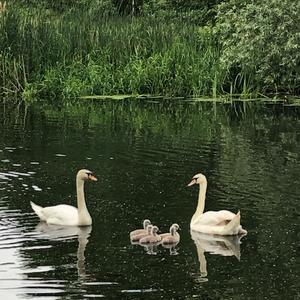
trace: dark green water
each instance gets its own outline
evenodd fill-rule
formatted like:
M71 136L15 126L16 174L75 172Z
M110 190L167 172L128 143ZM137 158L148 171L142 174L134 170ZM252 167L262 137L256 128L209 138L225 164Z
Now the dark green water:
M261 108L250 106L229 106L195 103L122 102L107 102L95 106L69 107L57 111L45 108L15 109L1 106L0 128L0 299L84 299L102 297L116 299L299 299L299 222L300 200L300 112L280 107ZM189 223L197 203L198 187L186 188L192 176L200 171L207 175L208 183L206 210L228 209L234 212L241 210L243 226L249 234L241 239L224 237L207 240L206 236L190 236ZM40 205L75 204L75 174L79 168L88 168L98 176L98 182L86 184L85 190L89 209L93 219L93 227L83 228L50 227L40 223L28 204L31 200ZM161 245L151 253L139 245L130 245L128 232L141 226L143 218L150 218L164 233L174 221L181 225L181 240L175 249L164 249Z

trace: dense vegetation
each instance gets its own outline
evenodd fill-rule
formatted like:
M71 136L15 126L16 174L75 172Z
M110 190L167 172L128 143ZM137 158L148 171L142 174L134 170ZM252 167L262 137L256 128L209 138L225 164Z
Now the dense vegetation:
M24 100L30 101L36 98L55 102L74 99L83 95L148 94L175 96L213 96L238 94L248 97L261 94L278 93L300 94L300 13L300 3L295 0L263 0L256 3L250 0L200 1L167 0L163 1L147 0L78 0L74 1L60 0L20 0L7 2L6 7L0 6L0 95L22 94Z

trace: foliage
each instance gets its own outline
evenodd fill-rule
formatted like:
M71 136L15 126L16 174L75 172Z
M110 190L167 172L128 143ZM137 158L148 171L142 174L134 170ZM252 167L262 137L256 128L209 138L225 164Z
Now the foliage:
M47 101L70 100L84 95L149 94L172 96L215 96L227 94L248 97L263 93L283 92L296 94L300 92L300 33L299 3L294 0L265 0L255 3L250 0L241 2L236 0L203 2L199 1L165 0L124 1L118 0L77 0L73 2L62 0L57 2L50 0L12 0L0 15L0 57L0 94L22 93L27 102L35 98L49 99ZM212 17L217 10L216 24Z
M190 1L178 0L163 0L159 1L153 0L149 0L143 2L143 10L144 14L151 14L157 16L162 20L169 20L167 21L175 20L190 24L205 25L212 24L214 21L215 13L217 4L221 2L220 0L208 1L202 1L194 0Z
M263 0L255 3L251 0L244 1L230 0L219 5L217 18L216 29L222 48L221 62L224 68L228 68L230 73L246 77L251 81L251 85L257 87L263 92L273 92L288 91L296 93L300 91L300 75L299 71L300 59L300 2L295 0Z
M179 22L166 23L162 24L157 19L152 17L140 19L111 18L103 20L91 19L88 12L78 14L76 19L74 13L60 18L49 15L45 18L45 14L26 15L8 12L2 20L2 26L7 34L3 36L0 46L1 52L7 55L5 61L8 65L17 65L17 78L21 83L21 87L27 98L31 95L52 99L59 95L62 99L74 99L80 95L101 94L155 94L188 96L193 95L212 94L216 86L216 73L220 88L223 78L217 64L219 52L209 27L203 28L190 24L183 25ZM8 68L0 66L0 80L2 84L8 86L11 80L14 68ZM12 57L16 60L18 64L12 63ZM22 74L27 74L24 81ZM10 43L17 40L19 43Z
M50 9L55 11L60 12L73 8L79 8L81 9L90 5L92 1L90 0L71 0L73 1L67 0L14 0L10 1L10 6L15 7L15 6L20 7L36 8L43 9Z

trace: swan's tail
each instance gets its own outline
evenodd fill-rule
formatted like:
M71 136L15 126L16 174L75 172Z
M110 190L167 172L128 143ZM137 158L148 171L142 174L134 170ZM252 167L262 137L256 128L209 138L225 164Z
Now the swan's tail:
M30 202L31 206L33 210L38 216L42 221L45 221L45 218L42 211L43 207L37 205L31 201Z
M238 212L234 218L224 227L223 231L223 235L237 235L239 233L240 227L240 220L241 216L240 215L240 211L238 211Z

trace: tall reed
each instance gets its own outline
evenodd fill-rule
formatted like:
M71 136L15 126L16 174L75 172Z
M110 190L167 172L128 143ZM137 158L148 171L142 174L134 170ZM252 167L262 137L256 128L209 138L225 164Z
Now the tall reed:
M17 93L22 92L24 97L29 100L34 97L53 99L74 99L80 95L103 94L159 94L173 96L195 96L206 95L215 97L226 91L226 85L229 86L227 73L219 67L220 52L212 31L209 27L201 27L191 24L184 24L175 20L162 24L159 19L149 17L141 19L137 18L118 18L96 19L87 12L81 13L77 12L59 17L42 11L29 12L25 11L8 11L0 16L0 32L5 33L0 36L0 93Z

